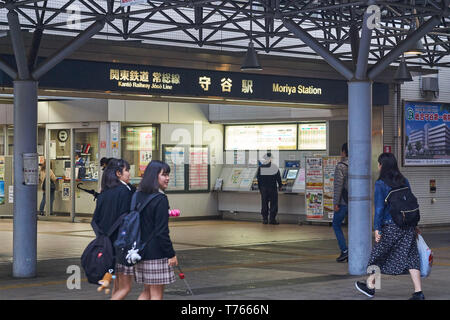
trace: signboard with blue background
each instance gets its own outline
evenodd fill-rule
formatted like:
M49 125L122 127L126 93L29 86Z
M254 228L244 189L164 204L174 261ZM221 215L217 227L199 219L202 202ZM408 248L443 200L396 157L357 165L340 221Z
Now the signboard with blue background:
M450 119L450 103L428 102L414 102L406 101L404 104L404 137L403 144L404 166L429 166L450 165L450 131L449 127Z

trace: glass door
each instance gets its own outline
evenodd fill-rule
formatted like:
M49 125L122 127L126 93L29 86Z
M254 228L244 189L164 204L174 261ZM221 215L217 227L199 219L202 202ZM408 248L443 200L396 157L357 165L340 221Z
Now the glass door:
M99 150L99 135L98 128L74 129L73 161L74 169L74 182L72 187L73 205L74 218L91 217L95 209L94 192L99 192L99 171L100 167Z
M71 170L71 148L72 138L70 129L48 129L46 136L46 151L44 155L40 160L40 184L38 190L38 210L41 215L52 216L71 216L71 199L70 194L67 194L67 186L70 186Z

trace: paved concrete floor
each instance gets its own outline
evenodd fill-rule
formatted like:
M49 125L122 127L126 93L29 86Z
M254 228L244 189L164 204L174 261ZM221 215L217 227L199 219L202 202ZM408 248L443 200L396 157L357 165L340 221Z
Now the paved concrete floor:
M183 281L179 279L166 287L165 300L368 300L354 289L354 281L364 279L364 276L349 276L347 263L335 263L338 249L332 228L327 225L265 225L255 222L209 220L203 221L178 221L174 218L170 223L171 236L180 265L195 295L188 295ZM79 266L81 253L94 236L89 224L48 221L38 221L38 264L37 277L29 279L16 279L12 277L12 220L2 219L0 226L0 300L30 299L35 300L106 300L110 297L96 292L96 286L88 283L82 274L81 289L68 289L67 284L68 277L67 268L72 265ZM428 300L450 300L450 228L424 228L423 236L434 252L435 260L431 276L423 281L423 290ZM405 300L412 294L413 287L409 276L381 276L381 289L377 291L374 300ZM143 287L135 284L127 299L136 299Z

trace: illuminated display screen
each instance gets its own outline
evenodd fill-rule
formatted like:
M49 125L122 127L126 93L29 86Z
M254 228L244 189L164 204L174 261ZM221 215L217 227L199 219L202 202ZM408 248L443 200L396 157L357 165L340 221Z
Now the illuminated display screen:
M296 146L297 124L284 124L282 125L250 125L228 126L225 127L225 150L295 150Z
M290 169L287 174L286 179L288 180L295 179L297 177L298 169Z
M315 123L313 124L299 124L299 137L298 141L299 147L298 145L299 150L326 150L327 145L326 140L326 133L327 127L326 123Z

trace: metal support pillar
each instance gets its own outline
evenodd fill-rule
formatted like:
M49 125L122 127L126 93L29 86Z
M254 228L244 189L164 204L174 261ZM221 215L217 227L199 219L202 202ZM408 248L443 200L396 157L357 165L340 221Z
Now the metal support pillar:
M371 214L372 210L371 191L371 174L372 146L371 140L372 136L372 81L352 81L348 82L348 105L349 171L348 181L349 193L349 219L348 232L349 254L349 273L352 275L361 275L366 274L367 264L371 250L372 240L372 229Z
M41 30L36 31L29 62L25 54L25 47L23 42L18 14L11 10L7 14L14 54L16 59L17 71L13 70L9 65L0 60L0 68L6 72L14 81L14 215L13 238L13 277L22 278L36 277L37 255L37 185L24 185L23 162L23 153L37 153L37 131L38 79L85 43L105 26L105 20L97 21L43 63L36 69L34 69L41 35ZM49 194L50 180L47 173L46 197L47 208L50 208ZM47 157L47 167L51 163ZM30 67L33 67L34 71L30 73ZM74 174L71 180L74 181Z
M14 210L13 243L13 276L24 278L36 276L37 254L37 218L36 214L37 192L37 186L33 185L24 185L23 158L23 153L36 153L37 149L37 89L38 85L37 81L29 80L16 80L14 83Z

